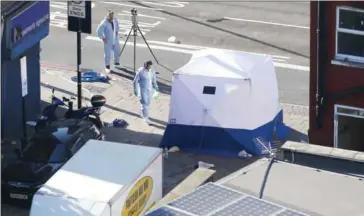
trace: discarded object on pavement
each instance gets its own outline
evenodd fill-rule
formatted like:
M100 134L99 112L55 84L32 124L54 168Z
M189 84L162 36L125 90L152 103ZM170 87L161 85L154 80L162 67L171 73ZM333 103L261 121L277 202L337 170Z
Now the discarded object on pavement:
M81 82L107 82L109 81L109 77L98 72L94 71L88 71L86 72L82 72L81 75ZM77 82L77 76L71 77L72 81Z
M214 164L210 164L205 162L199 161L198 164L198 168L206 168L207 169L214 168Z
M119 128L125 128L129 125L128 124L125 120L116 118L113 122L113 126Z
M171 147L168 151L169 152L171 153L180 151L180 149L176 146Z
M243 150L239 152L238 155L239 157L244 158L248 158L252 157L252 155L248 153L244 150Z
M171 43L180 44L180 41L177 40L175 36L172 36L168 38L168 42Z
M227 157L239 157L239 153L243 150L252 155L267 155L266 150L258 147L252 140L257 137L261 137L268 142L272 142L275 129L277 125L283 122L283 112L279 100L279 94L277 80L272 56L231 50L209 49L194 52L189 62L173 73L172 92L170 101L169 118L160 146L161 148L177 146L183 151L196 153L217 155Z

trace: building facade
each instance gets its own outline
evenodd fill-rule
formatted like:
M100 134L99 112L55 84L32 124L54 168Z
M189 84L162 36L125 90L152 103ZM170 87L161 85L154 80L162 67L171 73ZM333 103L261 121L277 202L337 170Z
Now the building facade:
M312 1L310 8L311 19L310 22L310 87L310 114L309 137L310 143L321 145L354 150L364 151L364 1L353 2L345 1Z
M50 12L50 8L49 1L2 1L1 5L2 23L1 42L1 133L2 139L18 139L22 137L24 125L25 121L34 120L39 113L40 105L40 41L49 34Z

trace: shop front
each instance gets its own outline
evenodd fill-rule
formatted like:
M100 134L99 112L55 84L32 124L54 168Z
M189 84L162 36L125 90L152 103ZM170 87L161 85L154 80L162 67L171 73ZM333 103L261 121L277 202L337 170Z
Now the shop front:
M1 8L2 16L1 59L1 134L2 140L7 139L12 140L21 138L24 133L23 127L25 121L34 120L39 113L40 109L40 41L49 35L50 9L49 1L28 1L18 2L14 1Z

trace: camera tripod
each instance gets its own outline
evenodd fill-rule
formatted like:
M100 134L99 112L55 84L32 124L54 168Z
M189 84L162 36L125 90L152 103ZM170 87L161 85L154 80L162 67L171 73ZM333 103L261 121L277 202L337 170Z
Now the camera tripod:
M121 50L119 55L120 57L130 37L132 32L133 32L134 42L133 48L134 46L134 60L133 58L134 64L134 74L136 71L136 39L138 32L139 32L142 37L143 40L147 46L155 61L158 65L160 65L165 68L165 67L160 64L157 59L145 38L143 34L138 25L138 16L137 11L134 7L131 11L132 19L132 26L127 37ZM167 69L169 70L168 67Z

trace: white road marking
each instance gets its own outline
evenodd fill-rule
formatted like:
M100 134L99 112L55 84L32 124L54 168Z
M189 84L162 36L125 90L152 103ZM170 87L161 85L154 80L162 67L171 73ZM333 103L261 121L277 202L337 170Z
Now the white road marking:
M175 47L189 49L195 50L206 49L207 47L192 45L182 44L178 44L166 42L158 41L148 40L147 42L149 43L161 45L173 47Z
M216 48L210 47L198 46L194 45L180 44L176 44L165 42L160 41L156 41L148 40L147 42L151 44L155 44L167 46L174 47L189 49L195 50L208 49L218 49ZM278 61L284 61L288 59L290 59L290 57L285 56L273 55L269 55L271 56L275 59L282 59ZM263 55L265 54L250 52L248 53Z
M307 71L307 73L310 69L310 67L306 66L296 65L284 63L274 62L274 64L277 68L278 67L289 69L304 71Z
M98 3L109 4L121 6L135 8L150 10L162 10L160 9L155 8L151 8L135 5L127 4L115 2L103 2L101 1Z
M162 17L159 17L147 15L142 14L138 13L138 17L144 17L157 19L164 20L166 19ZM128 16L130 19L131 14L130 16L130 11L121 11L124 13L120 13L117 15L122 16Z
M67 7L67 3L65 2L52 2L54 1L50 2L50 7L54 8L67 10L68 9ZM97 5L95 3L91 3L91 8L93 8Z
M304 29L309 29L309 27L297 25L285 24L281 23L269 22L256 20L246 19L236 18L228 17L224 17L224 19L232 20L237 21L247 22L258 23L262 24L273 25L285 27L299 28Z
M196 51L181 49L170 47L161 46L155 45L150 45L151 50L152 49L155 49L169 51L188 54L192 54ZM99 37L91 36L87 36L86 39L91 40L97 41L101 42L101 39L97 38ZM147 45L144 43L136 43L137 48L138 47L147 48ZM128 47L129 46L133 46L133 42L127 42ZM125 42L125 41L119 40L119 42L122 46Z
M145 27L153 27L151 28L155 27L161 23L161 21L156 21L158 22L152 23L138 22L138 25L140 28ZM129 26L127 27L131 27L132 26L132 22L128 20L119 20L119 24Z
M67 3L65 2L50 2L50 6L51 8L55 8L60 9L67 10Z
M273 61L278 62L285 62L287 60L282 59L278 59L273 57Z
M179 2L175 1L171 2L156 2L142 1L143 4L149 4L163 7L178 8L182 8L186 6L184 5L189 3L185 2Z
M118 13L118 16L122 17L118 19L119 23L119 27L120 31L119 30L119 35L125 35L129 33L132 26L131 18L130 12L126 11L122 11L122 13ZM144 36L146 33L151 31L151 28L155 28L157 26L161 24L161 21L155 21L154 23L146 22L141 22L143 19L148 18L158 19L162 20L165 18L160 17L156 17L142 14L138 14L139 18L138 26L139 26Z
M63 13L58 11L56 12L50 12L50 25L54 27L57 27L66 29L68 24L67 17L68 15L65 13Z
M181 48L172 47L162 46L150 44L150 48L153 49L168 51L187 54L192 54L194 53L199 49L195 50L189 50ZM289 69L304 71L309 71L309 67L305 66L289 64L285 63L278 62L274 62L274 65L277 67ZM88 40L92 40L102 42L100 41L102 40L97 37L91 36L87 36L86 39ZM144 43L136 43L136 46L139 47L143 48L147 48L147 45ZM130 46L134 46L132 42L127 42L126 45ZM125 41L120 41L118 42L122 45L124 45ZM280 56L287 59L288 57ZM148 43L153 43L150 41L148 41ZM284 60L285 59L281 59L280 61ZM266 54L262 54L260 55L264 55ZM272 56L273 58L275 57L273 56ZM165 42L160 42L163 43ZM256 53L259 54L261 53Z

